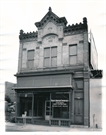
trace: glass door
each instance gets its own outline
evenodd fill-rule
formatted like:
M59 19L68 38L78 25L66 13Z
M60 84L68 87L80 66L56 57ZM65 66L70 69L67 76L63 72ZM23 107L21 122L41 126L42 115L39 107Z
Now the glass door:
M48 100L46 101L45 102L45 120L49 120L50 118L50 101Z

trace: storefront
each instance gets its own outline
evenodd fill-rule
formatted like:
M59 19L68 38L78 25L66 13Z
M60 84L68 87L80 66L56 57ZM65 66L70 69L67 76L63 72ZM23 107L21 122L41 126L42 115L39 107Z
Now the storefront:
M49 125L70 126L71 123L76 124L84 124L84 79L82 78L74 78L73 79L72 74L63 74L59 75L46 75L46 77L44 76L32 76L28 79L30 79L29 83L24 83L27 82L28 76L27 79L24 77L19 77L18 79L18 83L19 87L16 87L14 88L17 93L17 111L16 122L20 121L21 123L22 121L22 117L25 113L26 111L26 117L27 123L35 123L37 119L38 120L42 120L40 119L47 121ZM32 82L38 82L33 84L35 84L35 86L31 87L31 86ZM46 86L43 85L46 84ZM44 81L45 83L42 82ZM47 81L47 85L46 83Z
M42 124L44 121L48 122L48 125L65 126L76 125L80 125L89 126L89 113L90 109L89 104L89 80L87 77L87 71L83 76L83 72L76 72L72 73L72 71L68 70L70 71L58 72L50 72L50 74L40 74L35 75L34 73L30 74L21 74L17 75L17 87L12 88L16 91L17 95L17 99L16 122L23 122L23 115L26 111L26 122L36 124L36 121L38 121Z
M41 119L49 121L49 125L70 125L71 119L71 115L70 117L71 111L71 102L72 98L71 97L72 89L71 87L69 88L53 88L49 89L47 88L46 92L39 93L39 92L37 93L37 90L32 90L31 89L32 93L29 93L29 89L25 94L22 90L16 90L20 93L17 93L17 115L16 120L20 121L21 123L22 119L22 115L26 113L24 112L27 112L26 115L27 122L30 121L30 123L35 123L33 122L37 120L35 119ZM43 91L45 91L45 88L42 88ZM54 91L56 92L49 92L51 91L55 90ZM34 92L35 91L36 91L36 93ZM60 122L62 121L63 123ZM61 90L58 90L59 89ZM66 92L63 92L64 91Z

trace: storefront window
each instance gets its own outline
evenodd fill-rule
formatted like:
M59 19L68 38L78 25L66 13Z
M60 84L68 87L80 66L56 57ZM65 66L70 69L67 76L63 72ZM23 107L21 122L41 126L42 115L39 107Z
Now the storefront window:
M52 110L52 117L55 118L65 118L65 119L69 118L69 94L52 94L51 106Z
M33 116L40 117L44 116L43 115L43 108L44 104L43 97L40 95L35 95L34 98L34 105L33 112Z
M32 116L32 98L30 97L20 97L20 105L21 103L20 108L20 115L21 117L23 113L24 115L26 110L27 113L27 116Z
M32 115L37 116L42 116L42 111L43 105L42 101L38 100L35 100L34 105L34 114Z

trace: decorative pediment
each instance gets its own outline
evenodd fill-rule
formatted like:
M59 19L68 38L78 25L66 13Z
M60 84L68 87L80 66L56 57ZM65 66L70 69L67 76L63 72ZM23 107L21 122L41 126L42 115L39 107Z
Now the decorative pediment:
M38 26L38 29L42 28L47 22L48 24L48 21L52 21L56 24L58 24L63 23L66 27L67 21L65 17L63 17L59 18L56 14L53 13L51 7L49 7L49 11L47 13L42 19L40 22L36 22L35 24L37 28Z
M57 27L54 23L50 22L46 24L42 32L42 37L48 34L57 34L57 30L58 32Z
M58 40L58 36L54 34L50 34L52 35L48 35L44 37L43 38L43 44L48 44L46 45L51 44L55 44Z

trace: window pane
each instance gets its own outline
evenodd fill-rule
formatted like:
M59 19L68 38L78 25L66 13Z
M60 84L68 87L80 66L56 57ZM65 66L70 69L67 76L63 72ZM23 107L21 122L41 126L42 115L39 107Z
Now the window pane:
M57 57L53 57L51 60L52 67L57 66Z
M75 65L77 63L76 60L76 56L70 56L70 63L71 65Z
M26 68L26 64L27 60L26 55L27 55L27 51L24 49L22 52L22 68Z
M20 112L20 116L22 116L22 113L23 115L26 109L27 111L27 116L32 116L32 112L31 114L32 108L31 109L32 105L32 98L30 97L20 97L20 104L21 104L19 112Z
M76 46L70 46L70 55L76 55L77 54L77 50Z
M51 56L57 56L57 47L53 47L52 49L51 47Z
M50 57L50 48L45 48L44 51L44 57Z
M49 67L50 63L50 58L45 58L44 61L44 65L45 67Z
M34 59L34 50L29 50L28 53L28 61L30 59Z
M33 68L34 66L34 60L28 60L28 68Z

